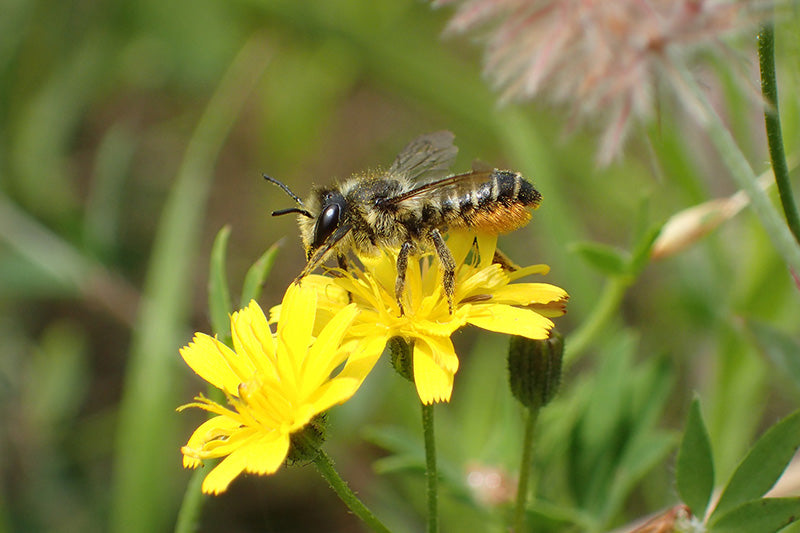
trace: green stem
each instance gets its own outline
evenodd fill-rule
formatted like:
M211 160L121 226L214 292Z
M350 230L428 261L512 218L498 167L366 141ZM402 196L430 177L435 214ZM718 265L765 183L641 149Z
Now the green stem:
M322 476L347 507L369 527L374 531L388 533L391 531L378 520L375 516L364 504L349 487L347 483L343 480L336 470L330 457L321 450L319 452L314 461L315 466Z
M775 248L787 264L796 274L800 274L800 247L774 207L766 193L757 183L757 178L744 155L703 92L699 88L689 72L684 68L679 68L678 75L701 107L703 125L729 171L732 178L738 187L744 191L750 201L750 205L772 242Z
M438 520L438 481L435 446L434 431L434 404L422 404L422 418L426 459L426 476L428 509L427 528L428 533L438 533L439 529Z
M782 136L778 104L778 94L774 55L774 26L770 23L766 23L762 28L758 36L758 49L761 77L761 89L767 104L764 114L768 145L774 174L784 212L788 226L798 243L800 243L800 216L793 196Z
M216 160L244 104L269 62L269 53L263 37L256 35L246 42L223 77L193 132L161 216L150 256L147 275L137 321L132 331L130 354L127 363L124 388L119 408L113 479L111 490L110 532L131 533L145 531L162 531L174 518L171 514L176 503L170 484L164 482L164 474L179 466L175 462L176 444L179 440L173 409L179 400L175 384L182 369L176 362L179 358L175 350L184 342L192 304L192 276L206 212L205 206L213 179Z
M513 531L520 533L524 531L526 506L533 453L533 436L540 409L537 405L527 409L527 411L521 463L518 482Z
M180 507L174 532L177 533L193 533L198 530L199 518L204 498L201 491L202 483L208 470L203 468L199 468L194 470L185 491L183 500Z
M564 363L565 369L576 362L580 356L590 345L599 333L604 331L610 320L615 316L626 290L633 281L627 276L619 276L608 279L597 302L593 307L591 313L569 337L568 341L565 345Z

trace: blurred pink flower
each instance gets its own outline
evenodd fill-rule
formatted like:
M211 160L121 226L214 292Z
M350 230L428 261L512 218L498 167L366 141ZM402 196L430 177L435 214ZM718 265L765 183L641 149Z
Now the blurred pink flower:
M459 4L446 32L464 33L483 28L488 31L485 72L495 86L502 91L502 100L531 98L540 94L551 102L571 108L571 123L597 117L605 124L598 154L600 164L606 164L619 154L633 120L645 121L653 115L655 87L673 90L690 110L697 107L677 74L697 51L727 51L720 39L752 28L766 17L775 2L764 0L436 0L433 5Z

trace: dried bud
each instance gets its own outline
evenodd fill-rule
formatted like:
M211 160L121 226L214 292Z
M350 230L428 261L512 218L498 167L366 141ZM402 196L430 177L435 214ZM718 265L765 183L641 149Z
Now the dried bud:
M518 336L512 336L510 340L508 360L510 388L513 394L522 404L530 408L542 407L551 401L558 391L560 382L564 344L563 338L557 331L552 330L548 339L534 340Z

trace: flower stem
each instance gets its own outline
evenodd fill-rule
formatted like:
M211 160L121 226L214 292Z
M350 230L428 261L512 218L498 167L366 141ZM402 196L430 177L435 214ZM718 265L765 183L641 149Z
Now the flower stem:
M540 409L539 406L531 406L527 411L521 463L518 482L513 531L520 533L524 531L525 519L525 513L533 453L533 436Z
M778 104L778 93L775 68L774 51L774 26L770 23L765 23L758 36L758 50L761 75L761 89L767 104L764 114L767 137L771 161L775 178L788 227L792 232L796 240L800 243L800 216L792 192L782 135Z
M616 314L627 289L634 280L626 276L617 276L607 280L602 292L588 317L569 337L569 342L565 343L564 363L565 369L574 364L600 333L606 330L607 324Z
M438 520L438 481L435 446L434 431L434 404L422 404L422 418L426 459L426 476L428 509L427 528L427 533L438 533L439 529Z
M350 510L364 522L368 527L377 532L388 533L391 531L378 520L375 516L364 504L349 487L347 483L343 480L336 470L330 457L321 449L314 459L314 463L317 469L329 485Z
M680 68L679 73L682 81L701 106L703 113L703 125L737 186L744 191L750 201L750 205L776 249L793 272L800 273L800 247L774 207L766 193L758 184L756 176L742 152L703 92L699 88L689 72L684 68Z
M199 468L194 470L188 484L178 513L177 522L175 528L175 533L192 533L198 530L198 526L199 518L202 507L204 496L201 491L201 485L208 470Z

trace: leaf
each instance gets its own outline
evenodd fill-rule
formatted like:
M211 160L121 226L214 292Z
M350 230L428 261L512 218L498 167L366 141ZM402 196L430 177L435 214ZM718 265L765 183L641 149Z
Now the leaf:
M212 248L210 263L208 298L209 311L212 330L222 339L230 338L230 323L229 316L232 311L230 294L226 277L226 251L230 230L230 226L224 226L216 235Z
M283 243L283 239L280 239L265 252L259 258L248 270L244 280L240 302L240 308L244 308L249 304L250 300L257 300L260 296L263 285L271 270L274 265L278 250Z
M712 516L719 516L729 510L749 500L760 497L772 487L782 473L800 445L800 409L770 428L765 433L755 444L733 474L722 494Z
M739 505L712 522L708 533L771 533L779 531L800 518L800 498L766 498L749 501Z
M571 246L572 251L578 253L588 264L604 274L615 276L627 275L629 269L628 266L630 259L626 252L617 248L607 245L595 242L578 242Z
M702 417L699 400L696 396L691 405L683 436L678 453L676 471L677 488L682 501L688 505L695 516L705 516L705 511L714 487L714 467L711 447L708 433Z

